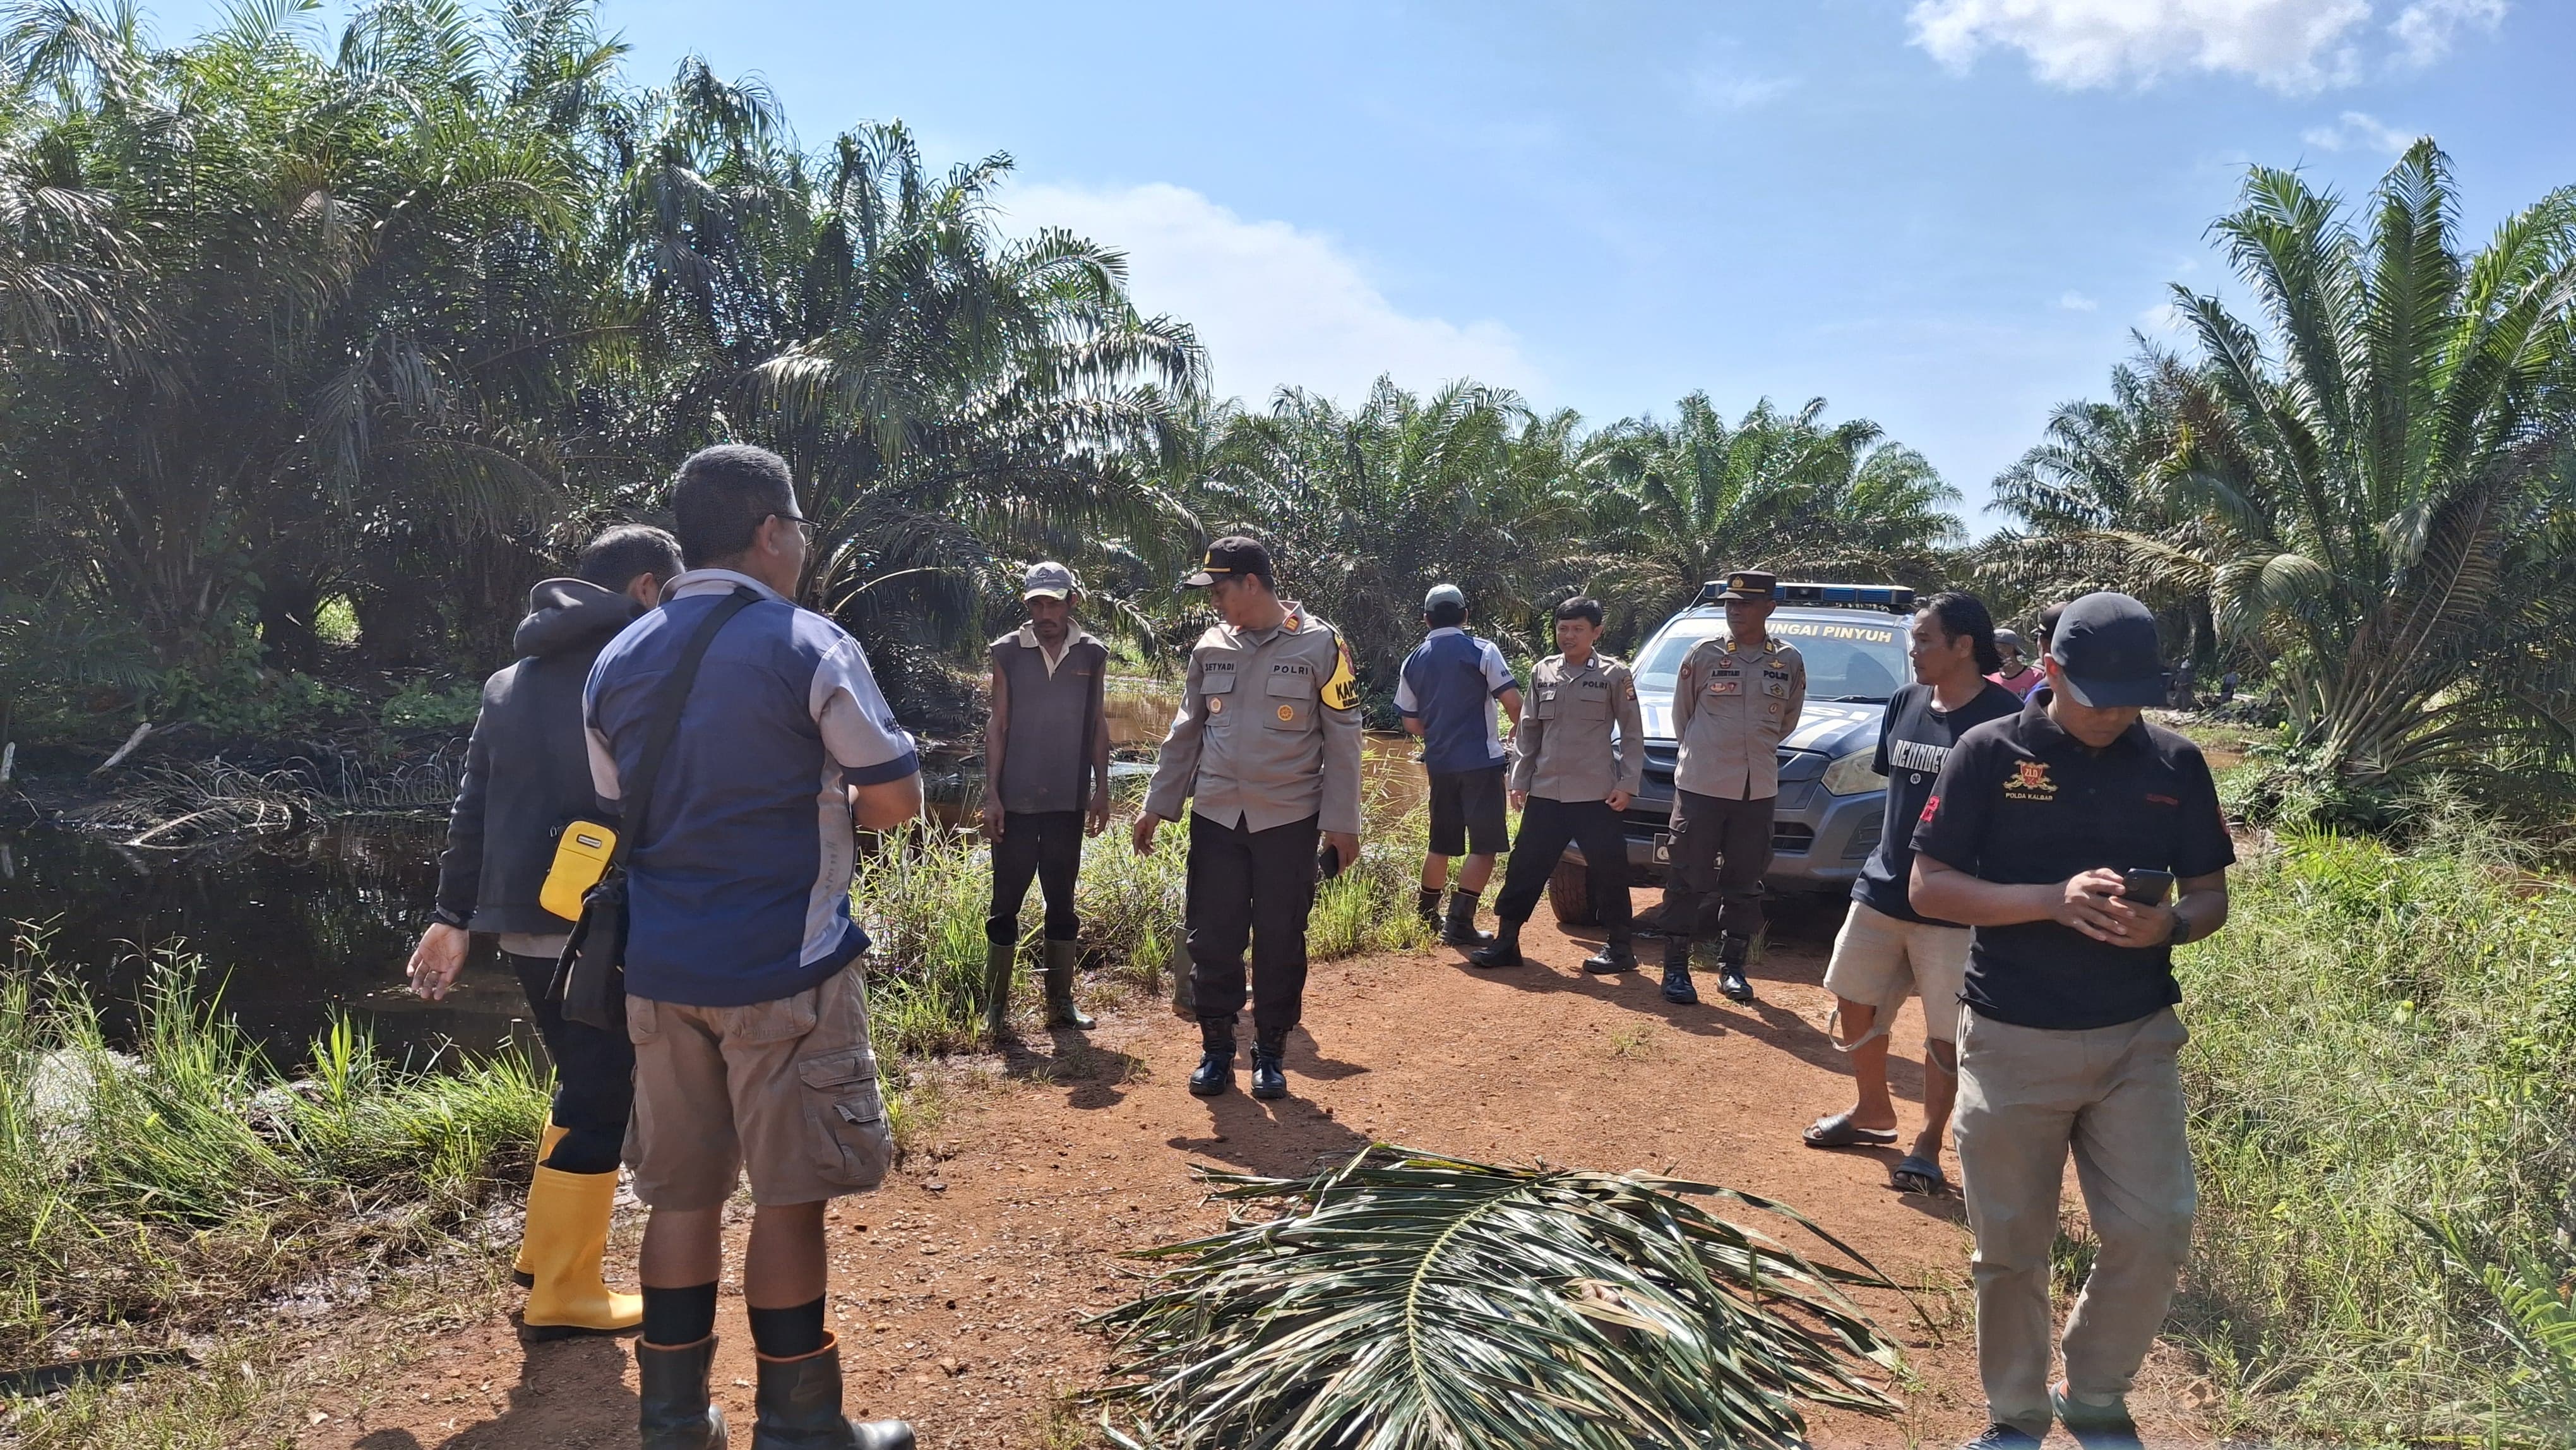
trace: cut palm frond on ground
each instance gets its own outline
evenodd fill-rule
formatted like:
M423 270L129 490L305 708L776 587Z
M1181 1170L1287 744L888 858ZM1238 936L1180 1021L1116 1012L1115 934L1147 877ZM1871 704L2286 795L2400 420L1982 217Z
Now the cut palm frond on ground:
M1803 1440L1800 1400L1885 1414L1901 1408L1867 1372L1895 1373L1898 1352L1838 1285L1896 1287L1848 1247L1788 1208L1720 1187L1637 1174L1492 1166L1381 1144L1307 1180L1201 1172L1216 1198L1239 1205L1228 1232L1132 1255L1168 1265L1140 1298L1096 1320L1120 1342L1115 1379L1098 1397L1109 1437L1130 1450L1417 1450L1499 1447L1792 1446ZM1858 1269L1815 1265L1777 1241L1714 1216L1683 1195L1717 1197L1797 1223L1851 1259Z

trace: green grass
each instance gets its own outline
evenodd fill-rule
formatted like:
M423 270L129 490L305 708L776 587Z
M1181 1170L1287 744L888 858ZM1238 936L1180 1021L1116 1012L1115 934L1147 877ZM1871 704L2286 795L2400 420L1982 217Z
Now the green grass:
M981 1020L973 1005L985 963L984 917L990 897L988 854L980 839L966 831L927 826L894 847L862 859L854 887L856 908L874 939L870 964L870 1013L879 1049L898 1057L937 1054L983 1046ZM1086 964L1096 981L1137 991L1163 993L1181 932L1186 856L1186 825L1166 825L1151 857L1133 853L1124 816L1086 843L1077 894ZM1382 798L1373 802L1360 863L1321 887L1309 924L1309 957L1324 961L1375 951L1419 948L1428 939L1412 907L1428 822L1420 809L1399 813ZM1036 992L1027 980L1042 908L1034 887L1023 909L1021 976L1013 1000L1024 1013L1034 1008Z
M2457 1436L2466 1443L2571 1444L2576 1431L2534 1395L2547 1369L2498 1331L2498 1296L2447 1259L2426 1226L2445 1227L2488 1258L2568 1282L2576 1160L2576 890L2522 874L2508 845L2455 810L2431 803L2420 812L2405 852L2368 839L2296 833L2234 873L2235 914L2224 934L2180 955L2194 1042L2184 1056L2203 1206L2177 1325L2209 1364L2235 1427L2392 1445Z
M20 937L0 978L0 1244L0 1369L168 1344L243 1322L265 1296L303 1284L336 1284L448 1242L498 1188L520 1185L546 1110L546 1091L523 1058L513 1055L456 1063L434 1073L398 1070L378 1054L364 1029L344 1019L320 1036L300 1072L280 1072L215 1004L193 994L196 963L181 957L156 963L132 1039L113 1049L96 1008L77 987L51 974L41 942Z

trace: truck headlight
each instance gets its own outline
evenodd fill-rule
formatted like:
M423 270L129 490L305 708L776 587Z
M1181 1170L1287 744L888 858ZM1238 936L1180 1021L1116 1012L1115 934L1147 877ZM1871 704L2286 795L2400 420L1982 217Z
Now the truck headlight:
M1822 774L1822 785L1828 793L1837 796L1851 796L1882 790L1886 784L1886 777L1874 769L1875 746L1846 754L1834 760Z

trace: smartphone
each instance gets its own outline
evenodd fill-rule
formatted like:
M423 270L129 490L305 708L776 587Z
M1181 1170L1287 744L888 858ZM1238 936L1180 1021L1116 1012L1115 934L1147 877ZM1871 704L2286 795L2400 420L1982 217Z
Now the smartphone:
M1342 868L1340 853L1334 844L1327 842L1321 846L1317 858L1317 870L1320 879L1329 881L1337 877Z
M2134 903L2154 906L2163 904L2174 886L2176 878L2171 872L2151 869L2130 869L2123 871L2123 899Z

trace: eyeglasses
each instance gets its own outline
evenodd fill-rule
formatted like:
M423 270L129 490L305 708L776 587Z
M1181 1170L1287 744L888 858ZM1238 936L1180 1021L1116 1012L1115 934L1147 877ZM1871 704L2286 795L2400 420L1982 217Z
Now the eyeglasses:
M817 539L817 526L810 520L795 514L773 512L763 518L778 518L785 519L795 524L804 543L810 547Z

